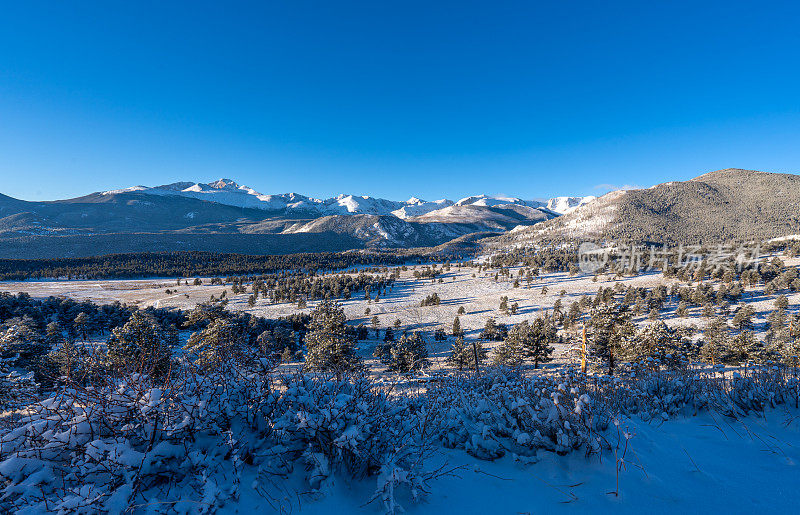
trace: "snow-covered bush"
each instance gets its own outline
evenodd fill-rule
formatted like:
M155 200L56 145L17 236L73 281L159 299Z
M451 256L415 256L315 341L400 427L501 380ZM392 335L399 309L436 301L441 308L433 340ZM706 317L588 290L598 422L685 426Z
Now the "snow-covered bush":
M38 385L35 381L32 373L21 374L14 370L10 370L9 363L14 361L0 358L0 411L17 409L30 403L36 399L36 394L38 389Z
M310 489L319 491L334 474L341 473L353 477L380 476L377 495L390 507L396 506L392 490L405 483L414 496L428 477L421 468L427 444L434 435L424 408L413 398L395 399L377 391L366 378L336 381L308 376L278 377L228 366L209 374L188 373L162 386L145 376L133 376L95 388L69 389L29 406L16 427L0 437L0 503L16 510L70 512L101 508L113 513L159 500L179 511L206 512L238 497L243 467L252 467L257 478L253 487L268 490L269 482L303 469Z
M462 448L474 456L483 459L496 459L509 452L522 456L534 457L538 448L563 454L583 446L589 452L599 452L601 443L597 434L608 426L609 414L595 413L591 397L573 375L565 374L553 378L540 376L527 378L517 373L501 370L479 378L450 376L430 389L428 395L433 405L440 406L440 427L442 442L449 447Z
M255 352L251 359L222 363L213 369L193 368L189 361L162 379L133 374L83 387L79 382L17 410L15 423L0 436L0 507L7 512L74 512L168 511L182 513L205 513L237 500L246 486L274 505L283 503L286 485L297 485L297 491L322 496L339 477L376 480L375 496L363 502L380 501L389 514L400 510L398 500L420 498L441 469L429 470L429 457L438 445L462 450L480 459L496 459L509 454L522 463L536 462L538 452L584 452L587 456L617 450L619 430L613 429L625 415L658 421L708 408L733 417L785 403L800 403L796 370L766 365L732 372L717 368L695 368L667 371L644 367L621 370L618 376L588 376L569 369L527 377L518 370L489 369L481 375L447 375L425 379L425 386L410 394L388 389L365 375L334 379L328 376L277 374L264 356ZM19 408L21 398L8 407Z

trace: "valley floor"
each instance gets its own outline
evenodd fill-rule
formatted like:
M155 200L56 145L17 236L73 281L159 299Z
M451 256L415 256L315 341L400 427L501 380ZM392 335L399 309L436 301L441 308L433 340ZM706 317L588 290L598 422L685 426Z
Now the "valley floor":
M451 342L435 342L431 336L436 328L442 328L449 335L459 307L463 306L467 313L458 316L466 338L477 338L489 317L509 326L535 317L552 308L558 298L565 308L585 295L594 296L600 287L613 287L618 283L627 286L653 288L661 284L671 287L677 280L664 278L662 273L649 273L617 279L602 274L597 281L585 274L545 273L533 280L530 287L523 280L518 288L513 287L513 281L501 277L495 282L495 271L479 272L475 269L454 267L439 276L443 282L416 279L410 266L386 295L377 302L367 302L360 293L349 300L340 300L351 324L361 323L372 329L371 318L377 315L381 332L398 320L403 329L424 331L428 336L432 370L448 367L445 362ZM302 310L292 303L272 304L260 297L254 307L248 305L249 292L232 296L230 285L210 285L207 277L202 285L176 285L175 279L158 278L154 279L83 281L40 281L0 282L0 291L26 292L35 297L63 296L100 303L121 302L146 307L192 309L195 305L209 300L212 295L218 299L225 290L229 299L228 309L242 311L269 318L275 318L301 312L310 313L318 302L312 301ZM775 296L764 296L762 285L746 289L741 301L755 308L754 327L757 336L762 339L766 330L766 318L774 308ZM659 316L669 325L676 326L694 325L701 330L710 320L702 316L700 307L690 307L688 318L675 317L677 302L667 302ZM557 363L576 361L576 355L567 344L557 344L554 356ZM370 358L373 347L381 342L373 338L375 332L370 329L370 339L360 342L363 357ZM517 314L504 314L499 310L500 298L507 295L509 304L519 303ZM441 306L420 307L420 301L436 292L441 299ZM791 312L800 306L800 292L787 292ZM800 258L784 258L787 266L800 266ZM648 322L647 316L638 316L633 321L641 325ZM376 359L368 363L378 373L382 369ZM520 268L511 268L512 275L516 276ZM496 343L488 342L487 347L491 349Z

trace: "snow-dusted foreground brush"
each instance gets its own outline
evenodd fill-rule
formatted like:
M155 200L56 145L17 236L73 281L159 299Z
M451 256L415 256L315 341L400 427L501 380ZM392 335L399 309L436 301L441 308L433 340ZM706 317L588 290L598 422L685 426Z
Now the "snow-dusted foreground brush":
M510 371L491 370L482 377L445 375L414 396L389 392L366 376L337 380L319 376L273 374L231 365L204 373L186 371L158 384L136 375L95 387L73 387L29 404L0 438L0 505L3 511L26 513L185 513L232 512L255 508L276 512L357 511L366 513L408 511L446 513L551 511L567 506L603 511L668 511L679 507L726 506L736 511L797 506L796 463L800 459L797 415L800 396L795 369L763 367L722 374L713 368L629 373L619 377L587 376L566 369L555 375L526 377Z

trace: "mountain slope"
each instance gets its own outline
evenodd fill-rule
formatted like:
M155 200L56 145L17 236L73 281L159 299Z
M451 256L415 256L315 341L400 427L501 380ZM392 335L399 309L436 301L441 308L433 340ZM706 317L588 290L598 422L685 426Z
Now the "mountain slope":
M689 181L664 183L646 189L611 192L562 216L533 227L497 238L495 243L517 243L528 240L544 240L579 239L642 243L647 242L674 244L709 244L721 242L763 240L800 232L800 176L735 169L727 169L705 174Z

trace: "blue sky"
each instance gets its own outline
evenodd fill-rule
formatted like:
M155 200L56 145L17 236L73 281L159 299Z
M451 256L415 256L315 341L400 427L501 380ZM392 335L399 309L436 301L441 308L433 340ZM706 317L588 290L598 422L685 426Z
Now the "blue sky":
M800 169L800 9L794 2L439 2L410 0L379 2L7 2L0 23L0 192L22 199L56 199L136 184L154 185L181 180L207 181L226 176L266 193L295 191L323 198L342 192L398 199L456 197L477 193L503 193L527 198L602 193L610 187L687 179L714 169L733 167L797 173Z

